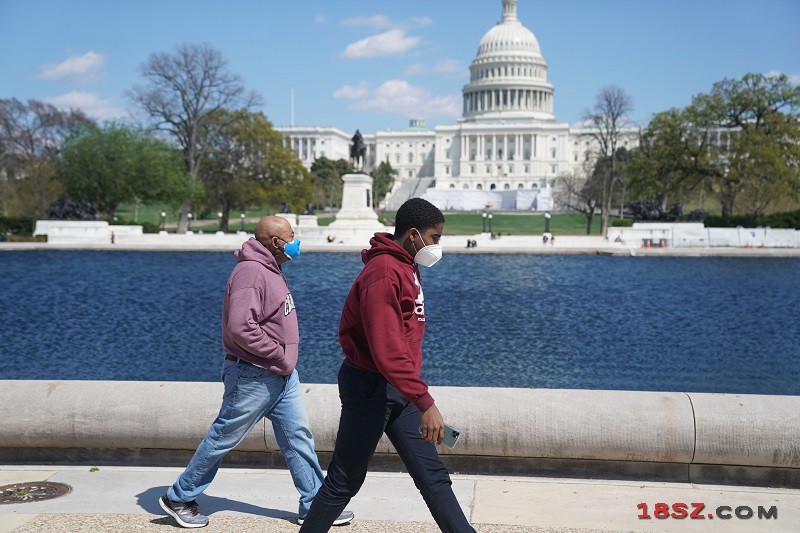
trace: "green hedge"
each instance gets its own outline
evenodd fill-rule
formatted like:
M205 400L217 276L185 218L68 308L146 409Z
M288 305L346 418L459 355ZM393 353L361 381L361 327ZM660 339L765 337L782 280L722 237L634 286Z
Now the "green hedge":
M789 228L800 228L800 210L777 213L757 217L750 215L743 215L733 216L726 219L720 216L706 216L704 222L706 227L754 227Z
M4 217L0 216L0 231L10 231L15 234L29 236L33 233L35 222L32 218L14 217Z
M612 221L611 226L614 227L631 227L633 223L633 219L617 219Z

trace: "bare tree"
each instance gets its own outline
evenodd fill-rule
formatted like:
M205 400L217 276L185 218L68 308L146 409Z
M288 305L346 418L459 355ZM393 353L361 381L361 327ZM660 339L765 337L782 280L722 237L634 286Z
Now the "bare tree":
M583 214L586 218L587 223L586 230L587 235L591 234L593 220L600 203L600 183L597 178L598 174L591 161L587 160L582 164L581 169L559 177L562 186L558 188L556 202L570 210Z
M596 95L596 101L592 110L585 112L583 118L589 125L589 132L584 135L593 140L599 157L605 158L610 162L608 172L601 176L600 191L600 200L601 231L603 235L607 235L609 217L611 212L614 187L619 180L617 169L617 156L625 129L630 124L628 116L633 107L631 98L621 88L614 86L606 86Z
M81 110L62 111L52 105L36 100L30 100L26 103L13 98L0 100L0 162L4 193L14 197L18 205L16 211L27 216L38 217L43 215L51 202L57 198L61 191L61 186L55 179L53 162L65 138L80 128L94 124ZM14 210L4 200L3 205L4 214Z
M185 233L188 227L188 217L199 180L200 165L207 149L201 129L210 126L210 117L217 111L223 109L250 109L260 104L260 98L256 93L246 93L239 76L228 71L227 61L220 52L206 44L182 44L177 47L175 53L153 53L141 67L141 73L148 82L143 86L135 86L131 92L131 97L154 121L157 128L171 134L182 149L191 187L183 203L178 228L178 233Z

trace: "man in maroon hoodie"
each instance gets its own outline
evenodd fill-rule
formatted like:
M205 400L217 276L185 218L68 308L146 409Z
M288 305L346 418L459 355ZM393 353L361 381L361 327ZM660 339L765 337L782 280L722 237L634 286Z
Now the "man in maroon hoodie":
M422 199L414 198L404 203L397 212L394 235L379 232L371 240L371 248L362 252L364 267L354 283L344 305L339 328L339 339L345 358L338 375L338 381L342 410L333 457L323 484L300 531L317 533L327 531L364 482L370 460L381 436L385 432L403 461L439 527L446 532L473 532L453 492L447 468L441 461L434 444L441 444L444 433L444 421L426 384L420 377L422 358L421 345L425 327L425 305L418 265L432 267L441 257L440 239L443 231L444 217L437 207Z
M234 255L237 263L226 286L222 314L222 345L225 355L222 377L225 387L219 414L185 470L159 501L161 507L183 527L192 528L208 525L208 518L200 513L195 500L211 483L225 455L243 440L259 420L265 417L272 422L274 433L300 496L299 517L305 516L323 480L305 410L296 367L298 356L299 334L294 301L281 270L281 264L300 256L299 243L288 221L279 217L264 217L258 223L254 238L248 239ZM336 518L336 523L343 524L353 520L353 513L346 511Z

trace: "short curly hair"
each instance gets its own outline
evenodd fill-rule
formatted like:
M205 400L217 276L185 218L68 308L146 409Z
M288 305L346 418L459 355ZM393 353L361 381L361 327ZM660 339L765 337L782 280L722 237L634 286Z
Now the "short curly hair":
M421 232L445 222L444 216L440 210L431 203L421 198L411 198L402 204L398 210L396 216L394 237L399 238L412 228L416 228Z

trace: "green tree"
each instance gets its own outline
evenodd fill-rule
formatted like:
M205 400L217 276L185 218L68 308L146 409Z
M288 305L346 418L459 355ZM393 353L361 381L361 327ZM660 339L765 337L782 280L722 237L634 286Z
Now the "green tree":
M185 175L178 152L162 140L153 137L140 129L116 123L108 123L101 127L88 128L66 140L57 163L57 172L72 199L91 202L103 213L112 218L120 203L133 200L179 202L187 187Z
M388 161L382 161L376 169L372 172L373 182L373 207L377 207L379 203L383 200L390 191L399 172L394 169Z
M332 207L341 205L342 195L342 176L348 173L353 172L353 168L349 161L344 159L332 160L323 156L315 160L311 167L311 183L313 196L315 204Z
M228 231L230 212L236 208L243 209L250 205L275 205L287 200L295 209L303 207L310 197L310 176L292 150L284 147L281 134L275 131L267 118L261 112L255 113L243 109L236 111L219 110L211 118L207 127L202 130L204 143L207 148L200 175L205 191L205 203L223 213L220 219L220 231Z
M758 217L776 200L789 196L796 196L800 190L798 171L800 162L800 88L793 87L785 76L768 77L760 74L748 74L739 80L727 79L714 84L710 93L697 95L689 106L657 114L643 133L640 155L631 163L632 187L640 196L660 200L665 206L668 198L700 193L701 199L707 190L718 196L724 218L730 218L738 208Z

